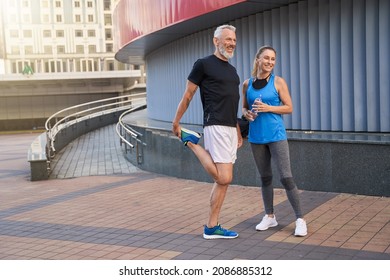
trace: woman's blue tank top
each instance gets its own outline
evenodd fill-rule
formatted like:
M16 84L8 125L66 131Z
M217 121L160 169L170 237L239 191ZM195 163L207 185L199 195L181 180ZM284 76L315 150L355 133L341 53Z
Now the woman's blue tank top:
M286 131L283 120L282 115L269 112L259 112L255 120L249 123L249 127L248 142L256 144L265 144L278 141L285 140L287 139ZM273 73L269 79L268 84L263 88L258 90L252 87L253 78L250 78L246 94L247 102L251 109L255 99L260 97L263 103L274 106L278 106L281 104L281 100L277 91L275 87L274 82L275 77Z

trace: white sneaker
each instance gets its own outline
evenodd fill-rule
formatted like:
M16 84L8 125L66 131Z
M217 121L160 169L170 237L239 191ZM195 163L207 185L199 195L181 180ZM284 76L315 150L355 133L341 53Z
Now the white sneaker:
M277 221L275 216L272 218L267 215L265 215L260 223L256 226L256 230L261 231L267 230L270 227L274 227L278 225Z
M301 219L303 218L298 218L296 221L296 226L294 235L302 237L307 235L307 226L305 220Z

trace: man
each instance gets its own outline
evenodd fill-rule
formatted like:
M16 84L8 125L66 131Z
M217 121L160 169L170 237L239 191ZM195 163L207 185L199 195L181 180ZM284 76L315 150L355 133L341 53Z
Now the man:
M204 227L203 237L207 239L228 238L238 238L238 233L223 228L218 222L220 211L229 185L233 178L233 165L236 159L237 148L241 147L242 139L237 120L238 105L240 96L239 91L240 82L235 68L228 61L234 54L236 43L235 27L230 25L222 25L215 30L213 41L215 48L214 54L197 60L194 64L193 68L188 77L186 89L178 106L172 125L172 131L177 136L193 151L206 171L215 181L211 192L209 216L207 223ZM204 141L204 148L197 144L200 137L198 133L181 128L180 121L187 109L199 86L203 109Z

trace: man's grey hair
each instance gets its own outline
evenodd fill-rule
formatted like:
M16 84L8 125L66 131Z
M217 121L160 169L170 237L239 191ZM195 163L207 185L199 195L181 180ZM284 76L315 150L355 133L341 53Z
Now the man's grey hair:
M225 24L226 25L222 25L218 27L217 27L214 33L214 37L219 38L220 38L222 33L223 29L228 29L234 32L236 31L236 28L235 27L231 25Z

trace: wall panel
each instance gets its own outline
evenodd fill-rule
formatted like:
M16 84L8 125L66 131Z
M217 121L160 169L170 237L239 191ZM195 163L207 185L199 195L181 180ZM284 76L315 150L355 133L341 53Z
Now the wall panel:
M390 1L382 0L309 0L296 3L229 22L237 27L237 41L236 56L230 61L235 66L242 82L250 76L254 56L258 48L263 45L272 45L277 51L277 64L274 71L276 75L280 75L288 82L294 105L294 113L284 117L287 129L299 130L369 132L390 132L390 35ZM202 31L172 42L146 56L147 68L148 111L149 117L170 122L173 118L177 107L185 88L187 76L197 58L211 54L214 50L212 40L214 28ZM183 123L202 124L202 112L200 99L197 93L183 119ZM237 115L241 115L241 107Z
M308 25L307 2L300 2L298 11L299 29L298 33L299 39L299 73L300 81L299 85L300 87L299 91L300 99L300 113L296 115L298 115L301 120L301 129L305 130L310 129L311 125L311 119L306 112L310 112L310 90L309 92L310 85L309 76L310 78L309 66L310 62L308 56L309 51L307 41L308 43ZM294 104L297 104L297 102L294 97Z
M353 90L354 86L353 81L353 73L352 69L354 68L353 61L353 40L352 42L353 34L352 32L353 28L353 21L352 0L346 0L341 2L341 18L342 18L340 27L341 33L341 39L340 44L341 54L342 60L338 61L341 69L341 92L337 93L341 96L342 108L342 131L354 131L354 107Z
M341 85L342 80L340 62L342 60L340 44L341 40L341 14L340 1L335 0L331 0L328 6L333 7L329 11L329 37L330 41L329 52L329 66L330 70L329 89L330 102L331 114L329 114L330 120L330 127L334 130L342 131L342 96L339 94L342 92Z
M379 89L379 107L380 125L380 130L389 132L390 130L390 73L390 56L389 52L390 48L390 17L389 13L390 9L390 1L386 0L379 0L379 27L378 25L379 32Z

